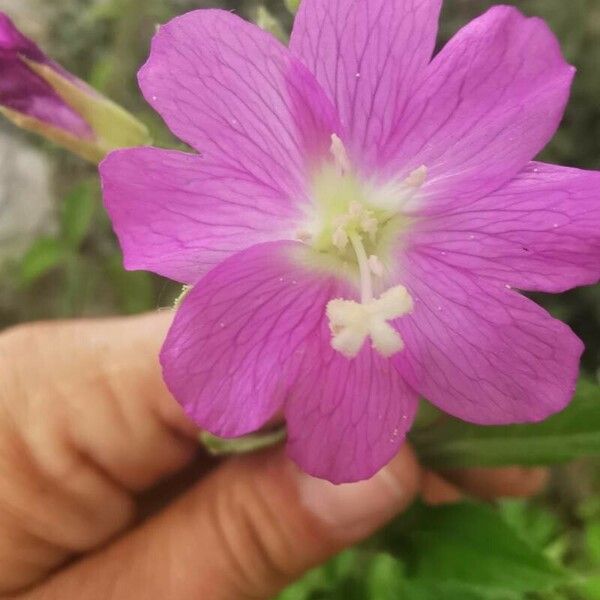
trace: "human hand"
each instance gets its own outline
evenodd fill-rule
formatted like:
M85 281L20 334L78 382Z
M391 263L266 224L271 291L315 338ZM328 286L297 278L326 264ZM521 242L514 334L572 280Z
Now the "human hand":
M0 335L0 595L3 599L162 600L227 600L266 599L314 565L367 536L409 505L419 493L429 502L453 501L464 492L486 497L533 494L544 482L544 471L519 469L475 470L446 474L463 489L420 467L408 446L382 471L368 482L337 487L299 472L280 448L216 462L203 455L196 442L197 432L164 387L156 356L170 320L169 313L132 318L23 325Z

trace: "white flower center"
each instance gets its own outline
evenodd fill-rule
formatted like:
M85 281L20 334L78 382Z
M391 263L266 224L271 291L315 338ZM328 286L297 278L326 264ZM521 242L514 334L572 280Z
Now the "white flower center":
M298 233L298 238L309 244L321 254L335 257L352 266L359 274L361 302L345 299L334 299L329 302L326 309L332 334L332 347L348 358L356 357L367 339L371 339L373 348L386 358L402 350L404 345L399 334L390 322L410 312L414 306L407 289L400 285L392 287L382 292L378 298L374 297L374 283L381 283L386 273L386 242L406 219L402 215L402 208L416 195L426 179L427 169L422 165L401 182L382 186L365 183L354 174L343 142L333 134L331 146L332 161L326 164L316 176L314 190L314 212L307 228Z

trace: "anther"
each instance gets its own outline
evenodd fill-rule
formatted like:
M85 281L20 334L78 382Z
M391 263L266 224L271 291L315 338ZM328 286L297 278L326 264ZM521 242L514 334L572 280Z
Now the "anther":
M349 240L347 232L343 226L338 226L334 231L332 237L332 242L334 246L340 250L345 250L348 244Z
M341 175L351 171L351 164L344 145L341 139L336 134L332 134L331 139L330 152L334 160L334 162Z
M402 182L409 187L420 188L424 184L427 178L427 171L428 173L427 166L423 165L411 172L407 178Z
M313 236L312 235L308 230L303 229L296 231L296 239L304 243L307 243L311 241Z

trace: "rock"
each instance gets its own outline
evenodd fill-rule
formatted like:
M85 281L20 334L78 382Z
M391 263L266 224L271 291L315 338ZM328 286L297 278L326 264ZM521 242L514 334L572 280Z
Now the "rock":
M0 125L0 266L9 258L17 257L24 252L38 235L49 232L54 226L52 182L50 161L45 155L9 131L9 126Z
M54 204L52 189L52 171L49 160L46 155L35 148L13 127L4 122L0 116L0 266L9 258L17 257L25 251L36 237L52 229L54 222L53 210ZM38 0L0 0L0 10L6 13L25 34L43 45L48 40L48 28L50 12L49 3Z
M0 0L0 11L5 12L25 34L40 43L42 43L46 40L48 31L49 13L48 3L37 0Z

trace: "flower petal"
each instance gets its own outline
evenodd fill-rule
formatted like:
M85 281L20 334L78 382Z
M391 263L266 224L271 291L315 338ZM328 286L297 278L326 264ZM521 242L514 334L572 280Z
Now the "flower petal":
M139 81L147 101L160 113L174 133L212 161L251 173L267 185L275 187L286 186L291 195L305 191L306 163L329 151L331 136L338 128L335 110L314 78L300 62L293 58L287 49L272 36L229 12L220 10L198 10L177 18L160 28L153 41L150 58L139 74Z
M597 283L600 279L600 173L537 163L533 163L504 187L484 198L452 207L449 212L420 222L412 243L446 263L488 277L517 288L530 291L561 292L577 286Z
M331 348L331 335L325 315L327 303L334 297L354 297L348 284L330 275L309 270L299 258L305 250L301 244L293 242L274 242L254 246L227 259L204 277L183 300L161 353L164 377L170 390L197 424L217 435L233 437L255 431L283 408L288 424L290 456L309 473L339 483L368 478L388 462L397 451L413 419L417 404L416 397L390 363L365 346L356 359L348 360Z
M494 8L462 29L435 58L427 69L426 78L411 98L385 150L381 168L388 177L404 176L424 164L428 170L428 177L422 193L435 200L423 206L428 211L431 204L463 201L472 197L481 197L498 188L522 169L542 149L555 133L563 114L575 70L564 61L556 38L543 21L536 18L527 19L513 7L501 6Z
M100 166L105 204L122 247L126 268L149 270L187 284L194 283L208 270L230 255L257 243L293 237L293 218L300 214L280 189L267 187L251 174L223 165L217 165L202 156L152 148L136 148L114 152Z
M366 344L356 358L349 360L331 348L330 333L325 324L320 335L311 339L310 364L302 366L286 403L285 412L288 425L288 454L303 470L311 475L327 479L334 483L346 483L370 478L391 460L398 451L414 418L418 404L417 395L402 379L389 360L376 353Z
M298 362L307 359L318 362L319 356L306 357L306 338L321 326L328 300L335 296L336 282L332 277L313 275L290 257L302 245L292 242L274 242L254 246L227 259L201 279L185 298L180 306L161 353L165 381L171 391L194 421L216 435L231 437L242 435L258 429L281 407L294 379L291 358Z
M574 392L583 344L566 325L554 319L540 307L513 290L446 265L429 256L422 256L413 251L409 256L405 272L406 284L415 302L414 313L395 322L405 342L405 350L394 357L394 362L409 383L435 405L456 417L479 424L502 424L539 421L564 408L571 399Z
M343 125L349 132L350 151L367 167L377 162L378 152L394 126L409 96L420 82L434 50L441 0L303 0L296 17L289 49L309 67L337 107Z

